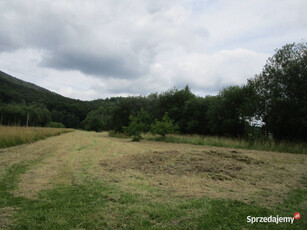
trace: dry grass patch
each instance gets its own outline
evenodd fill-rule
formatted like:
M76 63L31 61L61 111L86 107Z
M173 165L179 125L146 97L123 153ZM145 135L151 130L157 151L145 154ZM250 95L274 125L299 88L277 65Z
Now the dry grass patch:
M4 126L0 125L0 148L5 148L22 144L35 142L35 141L46 138L52 136L58 135L62 133L72 132L72 129L65 129L51 128L31 127L9 126Z
M282 153L259 152L182 144L175 144L145 141L137 143L124 139L111 138L102 133L76 131L63 135L50 138L27 145L0 150L0 162L4 169L0 177L0 199L2 206L0 212L0 220L2 228L29 229L80 229L129 228L152 229L161 228L204 229L221 228L242 229L250 226L244 219L247 214L255 216L278 215L293 215L292 210L304 210L305 190L294 190L301 186L300 181L306 174L306 156ZM274 206L284 199L284 203L269 209L257 206ZM19 208L14 210L5 206ZM227 198L225 199L209 199L211 198ZM253 202L257 205L248 205ZM234 200L245 201L243 203Z
M110 164L115 168L110 167L107 169L112 171L119 167L122 170L129 169L138 170L148 174L164 174L180 176L184 176L199 175L203 173L208 173L208 176L215 180L230 180L233 178L240 178L240 171L247 165L254 165L263 164L263 161L260 161L241 154L237 155L232 153L228 154L211 150L212 151L192 151L187 153L176 151L154 151L139 155L128 155L126 160L124 157ZM109 165L103 161L99 164L104 167ZM241 179L244 180L243 176Z
M32 199L37 197L39 191L52 188L58 185L68 185L81 183L79 175L82 172L80 163L81 161L78 152L74 151L80 145L84 144L85 141L90 141L90 139L84 139L74 133L70 133L60 137L56 137L32 144L25 155L31 156L32 150L45 146L49 151L44 154L41 152L41 161L37 164L33 165L26 173L20 176L20 181L18 185L18 189L14 191L14 196L21 196Z
M165 202L169 199L176 199L182 197L198 197L207 196L215 198L228 198L261 205L277 205L288 192L302 186L300 181L306 174L306 155L279 153L245 150L237 150L215 147L200 146L185 144L166 143L146 141L136 143L126 139L111 138L104 133L86 132L76 131L67 134L31 144L10 149L0 153L0 158L7 165L23 160L41 158L40 162L30 167L26 173L20 176L19 188L14 191L15 195L35 198L39 191L61 185L82 184L85 179L93 179L101 181L108 181L119 185L128 191L134 192L145 198L156 199Z
M300 180L304 175L306 163L304 156L299 156L300 160L295 157L297 156L281 154L285 161L272 162L267 160L272 158L272 153L251 152L247 153L240 151L217 148L208 148L204 147L196 150L187 145L184 150L162 151L151 151L139 154L132 153L125 156L111 159L102 159L99 164L103 171L108 171L104 175L109 177L116 176L118 182L134 185L142 181L147 181L151 185L178 195L188 197L196 197L207 196L217 198L229 198L251 203L270 205L275 205L280 202L285 194L294 188L301 186ZM292 175L296 175L294 179Z
M27 145L21 145L13 147L8 148L0 149L0 177L5 173L6 169L11 167L11 166L15 164L19 164L23 162L33 161L38 160L44 157L57 150L57 143L61 140L62 136L55 136L57 137L53 137L49 140L46 140L40 141ZM50 144L50 140L52 143L54 144Z

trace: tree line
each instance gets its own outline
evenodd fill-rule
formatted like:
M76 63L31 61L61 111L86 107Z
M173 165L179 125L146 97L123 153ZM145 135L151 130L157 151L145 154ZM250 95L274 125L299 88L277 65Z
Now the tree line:
M268 59L261 73L248 80L244 86L230 86L222 90L215 96L200 97L193 94L188 86L183 89L172 89L161 94L156 93L146 96L119 98L113 101L106 100L101 107L90 112L82 123L83 127L88 130L113 130L117 132L129 131L128 127L137 127L146 133L146 128L157 121L161 121L166 114L177 127L178 132L185 134L194 134L252 138L266 137L270 134L277 140L307 140L307 48L305 43L293 44L284 46Z
M261 73L248 80L246 84L241 86L230 86L221 90L217 95L202 97L194 95L188 85L183 89L174 88L162 93L154 93L147 96L127 97L119 97L88 101L73 100L62 96L20 85L18 91L12 89L17 85L5 79L0 79L2 84L0 90L0 114L1 124L10 124L44 126L51 122L61 122L67 127L78 128L95 131L110 130L128 133L132 130L142 132L153 130L159 131L165 125L172 123L172 130L184 134L193 134L253 138L267 137L270 133L277 140L307 140L307 48L306 43L288 44L277 50L273 56L268 59Z

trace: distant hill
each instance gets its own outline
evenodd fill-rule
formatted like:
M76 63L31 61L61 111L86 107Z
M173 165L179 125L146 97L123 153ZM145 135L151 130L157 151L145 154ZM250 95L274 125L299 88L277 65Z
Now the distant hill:
M58 100L68 102L81 102L81 101L65 97L55 93L31 83L21 80L10 75L0 71L0 102L4 103L19 102L34 103L32 102L41 103L45 104L46 100L50 102L51 101Z
M92 110L95 106L95 103L68 98L55 93L31 83L23 81L5 73L0 70L0 100L1 124L13 124L15 123L22 126L30 110L31 112L35 106L35 108L47 109L50 114L49 114L44 122L40 124L38 123L32 123L35 125L44 125L49 120L61 122L67 127L78 127L79 123L84 120L88 112Z
M36 85L32 83L26 82L17 78L14 77L1 71L0 72L0 81L3 83L5 81L9 82L13 84L21 86L32 89L42 91L51 92L48 90L43 88Z

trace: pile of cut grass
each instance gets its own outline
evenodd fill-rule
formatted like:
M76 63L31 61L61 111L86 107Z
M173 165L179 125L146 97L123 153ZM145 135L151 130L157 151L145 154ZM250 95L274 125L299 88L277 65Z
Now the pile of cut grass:
M147 135L143 135L144 139L156 141L162 141L170 143L187 143L197 145L203 145L232 148L247 149L265 151L294 153L307 154L307 144L303 142L297 142L279 141L279 142L272 140L263 140L259 139L259 140L248 141L243 139L235 138L222 137L212 136L188 135L170 135L166 136L163 140L161 137L147 134Z
M62 129L52 128L30 127L8 126L0 126L0 148L4 148L18 145L27 143L31 143L36 141L42 139L52 136L58 135L62 133L67 133L73 131L70 129Z

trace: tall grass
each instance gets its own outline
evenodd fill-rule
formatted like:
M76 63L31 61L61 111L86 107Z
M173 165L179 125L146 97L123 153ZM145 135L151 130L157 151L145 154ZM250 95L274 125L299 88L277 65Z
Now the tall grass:
M301 142L295 142L281 141L279 142L271 140L265 140L263 139L248 141L244 139L235 138L231 138L212 136L188 135L168 135L164 140L158 136L154 136L148 134L144 135L144 139L158 141L163 141L171 143L186 143L198 145L205 145L223 147L227 147L245 149L249 149L266 151L283 152L294 153L307 154L307 143Z
M121 138L130 138L130 137L123 133L119 133L112 130L108 132L108 136L112 137Z
M4 148L12 146L14 146L27 143L31 143L38 140L68 132L73 131L70 129L64 129L50 128L30 127L8 126L0 126L0 148Z

